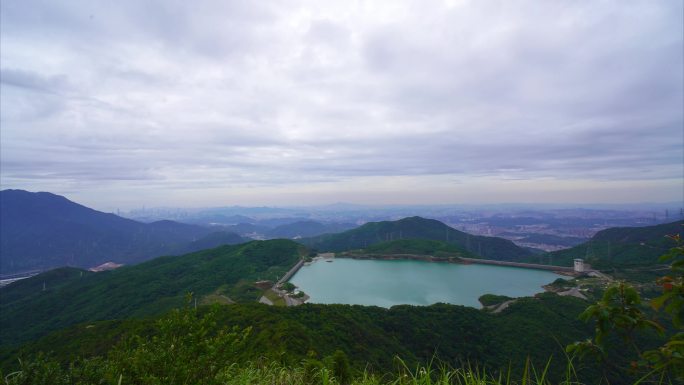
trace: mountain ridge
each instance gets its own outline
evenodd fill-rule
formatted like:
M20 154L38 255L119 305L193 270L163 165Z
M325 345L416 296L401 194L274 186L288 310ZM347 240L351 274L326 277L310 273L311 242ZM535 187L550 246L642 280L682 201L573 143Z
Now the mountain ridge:
M484 258L511 261L516 261L524 259L532 255L529 251L517 246L511 241L501 238L472 235L455 229L437 220L413 216L394 221L369 222L357 228L340 233L323 235L316 237L301 239L300 242L308 246L324 252L339 252L366 248L374 244L401 239L421 239L434 240L456 245L471 253L475 254Z
M162 255L176 254L181 250L186 250L188 244L212 233L208 228L164 220L147 224L92 209L72 201L65 197L47 192L30 192L23 190L1 190L0 195L0 271L4 274L66 266L88 268L109 261L127 264L136 263Z
M557 265L571 266L575 258L583 259L595 268L601 269L617 267L640 266L658 264L660 257L677 244L666 236L678 234L684 235L684 219L673 222L651 226L637 227L617 227L605 229L598 232L588 241L568 249L543 254L532 259L532 261L548 264Z

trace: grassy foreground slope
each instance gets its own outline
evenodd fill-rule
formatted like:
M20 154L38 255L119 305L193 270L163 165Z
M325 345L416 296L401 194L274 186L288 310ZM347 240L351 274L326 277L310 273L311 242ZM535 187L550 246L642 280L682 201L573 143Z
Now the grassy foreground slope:
M379 243L402 239L417 239L434 240L456 245L462 249L488 259L507 260L517 261L532 256L530 252L517 246L513 242L500 238L471 235L454 229L437 220L414 217L410 217L395 221L370 222L351 230L336 234L328 234L317 237L303 239L299 242L322 251L338 252L359 249L364 249Z
M591 326L576 318L588 303L578 299L547 293L534 298L523 298L498 315L470 307L442 304L427 306L396 306L389 309L374 307L339 305L307 305L286 308L272 307L256 303L221 306L214 308L217 323L211 328L236 326L240 330L251 328L243 346L232 358L238 362L244 363L262 359L288 365L297 365L307 358L323 359L341 350L348 356L352 367L358 370L369 368L381 372L394 370L394 356L402 357L410 366L430 361L434 357L456 366L469 362L485 365L492 369L506 368L510 363L516 372L521 371L527 357L539 365L544 365L551 356L555 357L552 366L553 373L558 376L564 368L563 346L568 343L585 338L591 334ZM22 356L29 356L39 351L54 351L55 357L64 362L73 362L76 357L103 354L125 335L159 333L158 326L153 320L130 320L81 324L50 335L24 346ZM16 351L3 357L5 370L16 369L18 355ZM209 308L200 308L200 315L208 312Z
M162 257L141 264L93 274L72 269L47 272L0 289L0 345L19 343L80 322L156 315L182 305L185 294L192 291L199 299L211 294L235 301L255 301L262 292L253 286L253 282L260 279L274 279L287 271L300 257L303 247L295 242L284 240L267 241L255 241L239 245L224 246L177 257ZM60 280L54 276L64 276Z
M608 228L597 233L587 242L569 249L544 254L537 257L534 261L554 265L571 266L575 258L581 258L597 269L606 269L616 267L624 267L643 266L657 264L660 256L664 254L675 245L674 241L666 236L678 234L684 235L684 220L675 222L645 227Z

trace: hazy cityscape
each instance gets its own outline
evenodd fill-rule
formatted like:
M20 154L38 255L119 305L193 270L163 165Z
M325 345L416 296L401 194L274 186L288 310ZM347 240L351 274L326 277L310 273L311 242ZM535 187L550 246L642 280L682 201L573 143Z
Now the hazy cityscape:
M412 216L419 216L438 220L454 228L474 235L495 236L511 240L520 246L547 251L554 251L572 247L589 239L598 231L613 227L649 226L683 219L684 215L678 203L622 205L618 208L601 205L591 208L565 208L561 205L548 205L536 208L531 205L514 204L483 207L460 205L418 206L369 206L339 203L334 205L303 207L232 207L191 209L169 208L143 208L117 213L125 217L144 222L152 222L162 220L173 220L186 223L211 226L255 239L270 239L269 230L275 227L305 222L316 222L337 224L349 229L369 222L395 220ZM307 236L312 234L294 234L291 238Z

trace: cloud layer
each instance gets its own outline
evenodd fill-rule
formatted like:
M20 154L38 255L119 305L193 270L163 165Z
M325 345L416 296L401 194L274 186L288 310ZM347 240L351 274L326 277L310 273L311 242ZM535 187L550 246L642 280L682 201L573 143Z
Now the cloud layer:
M192 204L269 203L305 203L317 195L320 200L351 200L431 202L477 201L484 195L500 201L524 200L525 192L549 191L548 201L681 200L683 169L683 4L675 1L590 2L564 1L454 1L442 3L415 1L362 2L128 1L106 2L9 0L1 2L1 165L2 186L69 193L97 206L109 200L132 205L158 203L182 205L193 195ZM641 195L614 196L617 186L633 186ZM594 191L590 198L576 195L582 189ZM548 189L549 182L566 189Z

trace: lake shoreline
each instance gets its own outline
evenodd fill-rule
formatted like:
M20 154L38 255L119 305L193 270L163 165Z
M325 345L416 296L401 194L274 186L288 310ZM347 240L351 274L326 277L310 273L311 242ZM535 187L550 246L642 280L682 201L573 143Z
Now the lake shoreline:
M429 305L433 303L442 302L481 308L478 298L484 294L493 294L520 297L530 296L546 291L543 286L562 276L550 270L531 269L514 266L468 263L455 258L428 257L413 255L350 255L346 254L331 258L317 258L307 263L291 278L291 282L308 294L312 303L336 303L388 307L401 304L420 305ZM432 264L424 264L421 262L447 262L443 267ZM386 261L397 261L396 265Z

